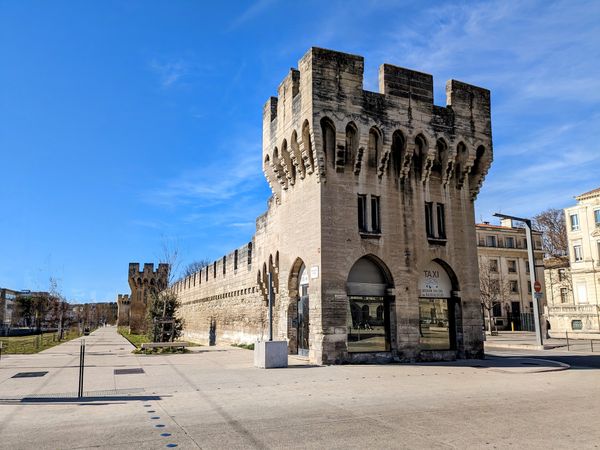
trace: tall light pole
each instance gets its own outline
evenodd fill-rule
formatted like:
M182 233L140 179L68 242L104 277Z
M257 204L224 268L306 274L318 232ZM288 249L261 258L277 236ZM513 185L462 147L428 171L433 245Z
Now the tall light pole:
M516 217L499 213L495 213L494 216L504 219L512 219L512 220L524 223L526 228L526 235L530 275L531 289L533 298L532 301L534 309L534 321L536 336L536 344L543 347L543 339L540 320L538 297L537 293L534 293L534 287L537 281L536 277L535 262L533 247L533 240L531 223L530 219Z

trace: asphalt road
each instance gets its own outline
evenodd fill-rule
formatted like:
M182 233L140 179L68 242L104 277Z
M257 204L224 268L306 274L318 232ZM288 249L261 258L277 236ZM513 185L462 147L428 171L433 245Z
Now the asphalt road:
M491 356L502 357L525 357L542 359L556 361L568 364L573 369L600 369L600 348L598 348L598 353L570 352L562 350L547 350L541 351L514 349L503 351L498 350L488 351L487 354Z

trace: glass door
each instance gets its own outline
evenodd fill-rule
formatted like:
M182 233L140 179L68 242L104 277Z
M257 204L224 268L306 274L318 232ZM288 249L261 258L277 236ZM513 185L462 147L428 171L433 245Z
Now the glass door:
M301 296L298 301L298 355L304 356L308 356L309 348L309 306L308 285L301 285Z

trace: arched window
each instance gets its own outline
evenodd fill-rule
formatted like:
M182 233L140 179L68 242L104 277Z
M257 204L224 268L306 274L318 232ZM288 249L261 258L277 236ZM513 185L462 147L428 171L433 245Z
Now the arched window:
M441 177L442 175L443 163L446 156L447 146L444 140L440 138L436 143L436 147L435 158L432 164L431 173L436 176Z
M365 325L369 325L370 314L369 305L365 305L367 304L363 305L361 309L362 311L363 320Z
M427 144L425 138L420 133L415 139L415 144L414 153L412 159L412 171L416 180L420 180L422 176L423 162L427 152Z
M323 118L321 121L322 136L323 144L323 153L326 163L328 159L331 161L334 168L336 164L336 160L335 147L336 146L335 139L335 127L331 121L327 118Z
M381 153L381 149L382 141L380 132L376 128L372 127L369 132L368 157L368 166L372 168L377 168L378 163Z
M314 169L314 161L312 145L309 121L307 120L303 123L302 134L302 141L304 150L308 156L309 163L312 169L308 172L312 172Z
M454 273L446 263L437 259L431 261L420 270L420 277L418 283L419 288L420 342L422 350L450 350L456 348L456 310L460 308L460 303L454 296L459 289L458 282Z
M398 130L394 132L392 137L391 160L392 158L391 165L393 171L393 175L396 179L399 178L402 166L402 160L404 155L405 147L405 140L402 132Z
M387 294L388 289L393 286L389 272L382 262L371 256L366 256L359 259L352 267L347 278L348 306L347 316L348 338L348 352L376 352L389 350L389 320L388 316L389 304Z
M463 142L459 142L457 146L457 150L455 170L455 177L458 189L462 187L464 181L464 177L463 173L467 159L468 155L468 151L466 146Z
M295 180L295 168L291 162L291 158L289 153L287 141L284 138L281 148L281 154L280 163L282 167L286 173L287 178L290 180L291 184L293 184Z
M294 157L297 166L300 173L301 177L303 177L305 173L305 169L304 162L299 146L297 136L297 132L294 130L292 133L290 144L291 149L291 153ZM296 170L294 166L294 174Z
M354 164L358 149L359 142L358 141L358 132L356 127L354 123L350 122L346 127L345 153L346 162L351 165Z

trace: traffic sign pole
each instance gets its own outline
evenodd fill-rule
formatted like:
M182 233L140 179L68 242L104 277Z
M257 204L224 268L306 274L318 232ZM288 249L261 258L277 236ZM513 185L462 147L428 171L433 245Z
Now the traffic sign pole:
M531 285L535 288L538 284L541 292L541 285L536 278L536 270L533 246L533 240L531 224L531 220L497 213L493 216L504 218L508 218L525 223L528 257L530 269L530 279ZM543 346L543 339L541 326L539 302L538 297L534 295L532 300L533 306L534 321L536 337L536 342L539 347Z

